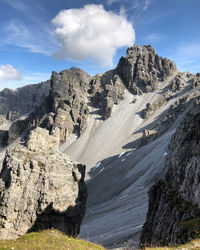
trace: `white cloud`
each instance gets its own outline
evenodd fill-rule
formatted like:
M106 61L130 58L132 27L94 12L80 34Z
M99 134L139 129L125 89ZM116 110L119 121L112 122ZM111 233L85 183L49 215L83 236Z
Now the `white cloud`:
M111 66L113 61L113 57L115 54L117 49L121 47L133 45L135 38L135 32L130 21L129 23L124 15L118 15L110 11L108 13L102 5L86 5L81 9L69 9L60 11L52 21L55 26L55 33L58 37L61 49L55 56L59 58L66 58L79 61L86 59L93 59L94 61L99 63L103 66Z
M17 80L21 78L20 74L12 65L6 64L8 65L0 65L0 82L11 80Z
M0 91L5 88L15 89L21 87L25 86L26 85L39 83L47 80L50 79L51 73L52 72L46 73L41 73L35 72L25 71L21 73L21 77L18 81L14 81L13 79L8 80L5 82L1 82L0 87Z

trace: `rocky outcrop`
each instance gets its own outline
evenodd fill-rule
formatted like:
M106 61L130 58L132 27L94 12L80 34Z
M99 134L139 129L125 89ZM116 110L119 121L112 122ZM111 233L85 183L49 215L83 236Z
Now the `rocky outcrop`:
M184 243L190 240L199 233L200 225L200 172L199 168L200 164L200 99L197 97L195 107L187 115L174 134L169 145L164 178L152 187L149 192L149 208L145 224L144 224L141 237L141 247L152 245L154 246L165 245L180 243Z
M140 94L144 92L154 91L157 87L159 81L163 81L177 70L175 64L169 60L165 58L164 59L155 54L155 50L150 46L145 46L133 45L135 46L128 49L126 58L121 58L119 62L118 67L114 70L110 70L103 74L98 74L91 78L87 73L77 68L72 68L59 73L53 72L51 79L51 90L49 95L46 100L45 104L41 107L32 115L31 126L35 127L39 126L47 128L51 133L55 128L59 128L61 132L61 143L65 142L70 133L74 133L80 136L85 130L87 126L87 119L91 109L91 107L98 109L99 113L103 120L108 119L111 115L113 106L119 104L124 98L126 88L134 94Z
M40 95L30 93L29 87L15 91L4 90L4 94L11 95L15 97L10 103L8 107L4 108L7 119L13 121L21 115L29 111L38 104L40 100L45 100L29 117L28 128L33 129L39 126L48 129L52 135L56 129L60 129L60 142L64 143L72 133L79 136L86 130L88 117L90 113L96 110L102 119L105 120L111 116L114 105L118 105L124 98L126 88L134 94L153 91L157 88L159 81L163 81L177 70L175 64L166 58L159 57L151 46L143 46L135 45L132 47L128 48L126 58L121 58L116 69L108 71L103 74L98 74L92 77L80 69L76 68L72 68L68 70L61 71L60 73L53 72L50 81L50 91L48 96L44 99L44 85L41 85L41 91L37 85L36 94L39 90ZM148 108L141 113L143 118L148 117L155 109ZM22 105L18 100L19 96L23 99L23 108L18 108L18 104ZM24 99L22 94L18 95L18 92L28 93ZM16 108L14 108L13 100L17 103ZM33 99L37 100L34 103ZM27 98L29 101L27 104ZM18 132L13 134L18 134ZM0 113L1 115L1 106Z
M172 81L170 86L170 90L173 92L181 91L184 87L186 82L182 77L182 75L180 72Z
M169 76L178 70L177 69L175 63L166 58L163 58L157 55L151 45L139 46L140 45L135 45L127 49L126 58L122 57L119 62L117 69L121 78L122 78L126 86L132 93L136 94L140 94L144 92L151 92L157 89L158 83L159 81L163 81Z
M92 78L85 72L77 68L71 68L71 69L63 71L59 73L53 72L51 79L51 88L50 93L41 107L37 108L35 112L31 114L29 123L30 128L34 128L38 126L44 127L52 133L58 128L60 131L60 135L61 143L65 142L70 134L74 133L79 136L87 129L87 121L91 108L92 107L96 107L104 120L110 117L112 110L114 104L119 104L124 97L124 87L120 79L116 74L115 71L109 71L102 75L97 75Z
M157 131L155 130L151 130L145 129L143 133L142 142L142 146L157 138Z
M72 161L67 155L60 153L58 149L60 139L56 136L50 136L48 131L38 127L36 130L32 131L25 145L18 145L7 150L0 176L0 239L7 239L16 238L19 236L31 231L38 231L42 229L53 228L57 229L71 236L78 236L81 222L85 212L85 207L87 195L86 186L84 182L85 166Z
M15 90L5 89L0 92L0 120L2 116L3 117L12 122L21 116L30 112L34 110L36 106L39 106L49 94L50 84L49 79L48 81L37 84L29 85L19 88Z
M81 134L86 128L87 122L87 118L89 114L89 109L87 103L87 93L89 85L91 78L87 73L79 69L75 68L71 68L71 69L60 72L59 74L55 72L52 73L50 85L51 85L51 89L49 95L46 99L42 106L37 109L30 117L30 127L33 128L39 126L43 127L47 129L53 134L56 129L60 129L60 135L61 143L66 141L69 134L73 133Z
M192 84L193 88L200 86L200 73L197 73L194 78L193 77Z
M162 105L166 103L166 99L163 97L159 97L156 101L151 104L149 103L146 104L146 108L142 110L140 115L141 117L141 118L145 119L147 118L156 112Z
M125 87L123 83L116 70L111 70L102 75L96 75L92 80L90 84L89 95L90 93L90 100L93 107L99 108L99 114L102 116L103 120L107 119L111 116L112 110L114 104L117 105L124 99L125 92Z

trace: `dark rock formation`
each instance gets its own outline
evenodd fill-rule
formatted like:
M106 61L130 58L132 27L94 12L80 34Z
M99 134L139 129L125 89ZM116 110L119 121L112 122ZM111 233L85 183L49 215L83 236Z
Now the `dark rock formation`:
M0 130L0 147L3 147L7 145L8 141L8 131Z
M154 49L149 45L143 46L135 45L127 49L126 58L122 57L119 62L117 69L121 78L122 78L126 86L132 93L136 94L140 94L143 92L151 92L156 89L158 85L158 81L162 81L172 74L177 71L175 63L166 58L161 57L156 54Z
M141 238L141 247L152 245L155 246L166 245L178 243L184 243L190 240L198 234L200 230L200 191L199 187L200 183L200 105L200 99L196 99L195 107L188 113L186 117L180 125L171 140L168 151L165 174L163 179L154 185L149 192L149 208L146 221L143 228Z
M39 106L44 100L49 93L50 85L50 83L51 82L47 81L42 83L30 85L13 90L7 89L7 88L0 92L0 116L1 116L12 122L22 115L23 115L30 112L34 110L36 106Z
M18 145L13 148L8 149L3 163L3 167L0 176L0 239L7 239L16 238L19 236L31 231L37 231L42 229L53 228L57 229L71 236L78 236L81 222L84 215L87 195L87 190L84 182L85 166L72 161L67 155L63 154L58 151L59 143L59 138L55 136L50 136L48 131L38 127L36 130L32 131L26 144L26 146Z

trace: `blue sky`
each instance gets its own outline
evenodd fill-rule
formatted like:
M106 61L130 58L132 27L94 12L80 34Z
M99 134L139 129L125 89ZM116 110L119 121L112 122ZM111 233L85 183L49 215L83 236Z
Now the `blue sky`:
M7 88L16 88L27 84L39 82L50 78L52 70L59 71L72 67L79 67L86 71L92 75L103 72L116 66L120 57L125 56L126 48L131 44L136 43L141 45L150 44L155 48L157 53L164 57L167 57L175 61L180 71L184 71L188 70L194 73L200 72L200 0L126 0L78 0L74 1L64 0L0 0L0 89Z

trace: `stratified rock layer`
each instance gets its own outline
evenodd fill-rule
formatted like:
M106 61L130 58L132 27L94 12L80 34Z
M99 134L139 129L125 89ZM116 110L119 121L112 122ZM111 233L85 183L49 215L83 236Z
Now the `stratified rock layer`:
M50 136L48 131L42 128L38 128L30 134L26 146L19 145L7 150L0 176L0 238L5 239L16 238L28 232L33 231L50 228L55 228L71 236L78 236L81 222L85 212L85 207L87 195L87 190L84 182L85 166L72 161L67 155L63 154L58 151L59 142L59 138L54 136Z
M166 170L164 178L152 187L149 192L149 208L146 221L143 228L141 238L141 246L144 247L150 245L156 246L183 243L190 240L198 234L200 230L200 150L200 100L197 98L195 106L182 122L173 136L169 145L168 154L166 162Z

